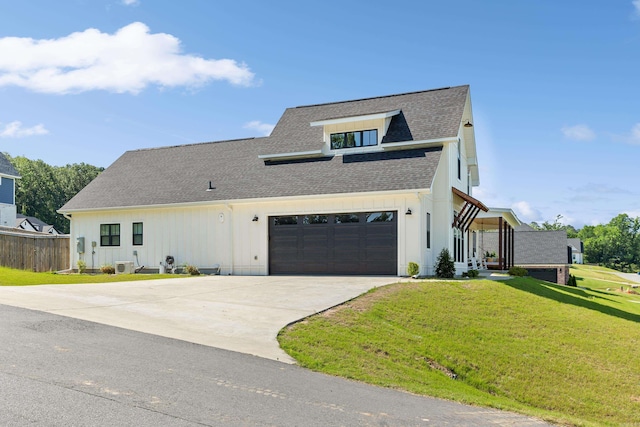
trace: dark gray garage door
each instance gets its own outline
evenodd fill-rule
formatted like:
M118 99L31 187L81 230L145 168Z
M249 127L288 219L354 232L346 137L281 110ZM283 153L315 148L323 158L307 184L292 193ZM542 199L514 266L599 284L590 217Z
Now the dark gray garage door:
M270 274L323 274L364 275L397 275L397 211L379 211L377 212L311 215L273 216L269 218L269 260Z

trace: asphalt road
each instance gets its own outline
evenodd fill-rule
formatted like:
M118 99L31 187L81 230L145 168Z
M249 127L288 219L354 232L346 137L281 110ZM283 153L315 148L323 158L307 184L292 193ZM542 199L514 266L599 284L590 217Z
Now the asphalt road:
M484 408L477 408L376 387L311 372L296 366L248 355L42 312L0 305L0 425L5 426L211 426L435 426L540 426L548 424L526 417Z

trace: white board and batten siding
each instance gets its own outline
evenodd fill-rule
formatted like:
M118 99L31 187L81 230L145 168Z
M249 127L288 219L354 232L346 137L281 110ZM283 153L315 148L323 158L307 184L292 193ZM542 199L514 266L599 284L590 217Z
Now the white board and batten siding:
M132 251L137 251L139 264L151 268L157 268L169 254L174 257L177 265L191 264L203 269L219 264L221 268L221 274L248 275L265 275L269 274L268 245L269 216L389 211L397 211L398 225L398 275L405 275L409 261L417 262L426 270L425 263L433 263L424 255L426 209L431 208L430 194L410 192L400 194L354 195L303 199L259 200L226 204L114 210L73 214L72 235L85 237L85 254L72 253L71 267L75 267L80 256L90 269L120 261L137 261ZM120 246L100 246L100 224L120 224ZM133 246L132 227L135 222L143 222L143 245ZM92 266L91 241L97 242ZM406 215L407 208L412 210L412 215ZM258 216L258 221L253 221L254 216Z

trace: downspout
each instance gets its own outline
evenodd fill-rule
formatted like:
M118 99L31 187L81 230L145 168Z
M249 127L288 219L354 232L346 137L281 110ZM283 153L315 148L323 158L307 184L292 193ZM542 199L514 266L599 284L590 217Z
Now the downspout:
M229 227L230 233L229 231L230 237L229 242L230 264L229 275L233 275L234 261L234 242L233 219L233 208L228 203L224 206L230 211L229 218Z
M71 236L73 236L73 228L72 230L73 224L72 219L72 215L67 213L62 213L63 217L69 220L70 224L70 235L69 248L70 254L69 263L70 261L69 270L73 270L73 256L74 252L73 250L73 246L71 242Z

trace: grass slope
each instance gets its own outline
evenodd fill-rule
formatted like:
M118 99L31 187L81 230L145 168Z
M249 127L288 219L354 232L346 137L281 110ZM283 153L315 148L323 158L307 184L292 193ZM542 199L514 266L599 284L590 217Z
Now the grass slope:
M473 404L517 411L560 423L580 425L623 425L640 421L640 296L559 286L529 278L515 278L505 282L482 280L460 281L428 281L398 284L376 289L350 302L285 329L279 336L280 345L304 367L384 386ZM589 278L593 283L606 288L608 283ZM449 377L452 372L457 375L456 381Z
M72 284L95 283L123 282L130 281L151 280L163 278L175 278L179 276L169 274L161 275L132 274L114 275L63 274L48 273L39 273L2 267L0 267L0 286L21 286L51 284Z

